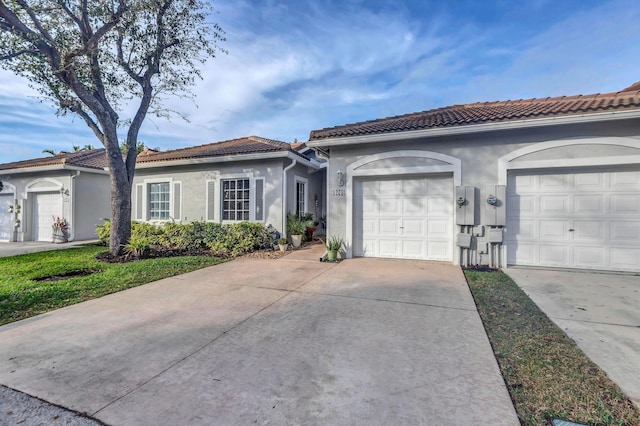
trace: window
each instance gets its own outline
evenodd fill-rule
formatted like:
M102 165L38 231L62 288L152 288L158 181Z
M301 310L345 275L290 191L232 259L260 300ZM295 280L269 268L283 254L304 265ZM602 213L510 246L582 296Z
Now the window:
M239 221L250 220L250 179L244 178L242 179L228 179L222 181L222 220Z
M149 184L149 220L168 220L170 213L170 182L163 182L161 183L153 183Z
M296 210L296 214L301 215L306 213L306 182L301 180L296 180L296 206L295 204Z

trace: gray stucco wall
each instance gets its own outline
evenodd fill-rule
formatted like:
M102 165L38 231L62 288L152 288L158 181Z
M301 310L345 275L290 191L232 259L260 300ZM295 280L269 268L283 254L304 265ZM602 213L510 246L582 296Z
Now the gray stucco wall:
M347 234L347 197L332 195L332 190L339 190L335 177L337 171L345 172L349 165L368 156L392 151L415 150L428 151L457 158L461 161L461 184L479 188L479 198L480 202L476 203L476 213L481 225L487 222L481 202L487 197L484 190L486 185L496 185L500 183L499 168L499 159L517 150L545 142L571 139L620 138L637 141L638 147L602 145L589 145L587 149L579 146L551 149L526 156L516 160L561 160L569 158L594 158L602 159L602 164L607 164L607 157L640 155L640 120L629 120L622 122L611 122L595 124L570 125L531 129L498 131L468 135L451 136L408 141L394 140L391 133L388 141L348 146L334 146L330 148L330 159L327 171L328 197L328 235L340 235L350 242L353 236ZM413 159L385 160L379 163L388 168L420 166L420 160ZM421 165L430 166L437 165L440 161L426 160ZM347 183L343 188L348 188L351 177L346 175Z
M0 179L4 184L3 194L12 193L20 208L20 213L13 213L12 221L19 220L21 225L16 228L11 241L33 241L33 200L34 194L42 192L50 193L59 198L60 213L70 224L69 238L82 239L90 239L95 238L95 221L91 218L95 216L102 217L110 214L109 205L109 175L81 172L75 179L76 171L72 170L59 170L19 173L6 173L0 174ZM62 187L65 193L59 193ZM91 187L85 190L86 185ZM106 195L107 201L103 201Z
M76 240L85 240L97 238L94 226L105 223L101 218L109 218L111 214L110 180L108 175L101 175L82 172L75 179L74 220L76 225L74 229Z
M264 225L271 225L280 231L284 231L282 186L283 169L292 163L290 159L275 158L256 161L232 161L178 166L162 165L156 168L138 168L134 179L132 195L133 217L138 220L147 220L148 216L145 212L147 201L138 202L136 186L140 185L144 192L149 182L156 181L166 181L174 183L180 183L181 191L181 205L180 218L174 220L183 222L204 221L212 217L207 206L208 201L207 182L212 182L216 189L214 197L220 198L220 180L232 177L249 177L255 179L264 178ZM287 176L288 187L287 202L287 209L292 212L295 207L293 177L297 175L309 179L311 198L316 192L321 198L323 182L320 173L311 174L307 167L298 165L288 171ZM214 215L214 221L222 222L218 203ZM142 205L144 209L142 215L137 212L138 207Z

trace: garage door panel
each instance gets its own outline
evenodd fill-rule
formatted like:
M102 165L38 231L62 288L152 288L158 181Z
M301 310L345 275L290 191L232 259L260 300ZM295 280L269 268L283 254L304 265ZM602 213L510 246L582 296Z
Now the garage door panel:
M545 175L539 176L540 184L540 188L542 191L557 192L566 192L567 188L569 188L571 184L569 180L570 178L569 176L561 174L556 174L554 175Z
M524 265L628 271L640 271L640 170L606 171L599 170L566 174L518 171L508 176L507 201L507 263L513 265Z
M8 212L9 208L13 201L14 197L12 194L0 194L0 241L8 241L10 238L13 231L12 214Z
M600 243L605 241L605 230L603 221L595 220L574 220L573 225L574 233L573 237L575 241L582 241L587 240L593 243Z
M540 220L539 224L540 226L540 230L539 234L541 239L550 240L558 240L563 241L567 239L568 230L566 221L558 220Z
M53 217L57 217L62 216L60 193L34 193L33 196L32 208L33 212L32 225L32 239L38 241L51 241L53 233L52 226Z
M570 261L570 256L569 247L562 245L557 245L539 244L539 261L541 265L548 266L563 266L567 265Z
M420 259L425 258L425 247L424 240L420 239L421 240L402 240L402 257L407 258L411 258Z
M615 194L611 196L611 214L616 215L633 215L640 214L640 198L635 194Z
M610 224L610 241L615 244L615 243L628 242L636 242L640 237L640 224L636 221L612 221Z
M600 215L605 214L604 205L605 205L604 194L599 194L597 195L576 195L574 198L574 212L579 215L579 214L592 215Z
M422 177L410 177L402 179L384 179L364 178L355 182L354 193L356 197L354 201L354 255L439 260L452 260L453 183L450 175L433 175Z
M386 219L379 219L379 234L382 235L394 235L392 236L398 235L401 231L401 222L399 218L390 218Z
M626 271L638 271L638 266L637 266L640 262L640 249L636 248L632 248L612 247L610 250L611 265L617 270Z
M568 197L563 195L561 196L552 196L547 195L539 197L540 209L540 215L547 215L568 214Z
M424 219L420 218L421 219L408 219L404 218L402 222L403 230L403 235L412 236L416 236L420 237L425 235L424 223L425 223Z
M404 198L402 204L402 215L405 216L409 215L414 216L424 216L426 213L425 205L425 201L423 197L410 196Z
M606 263L605 261L606 249L602 247L584 246L574 246L574 264L576 267L597 269L604 269Z
M628 189L636 190L640 190L640 173L634 171L632 172L615 172L611 174L611 187L614 189L630 190Z

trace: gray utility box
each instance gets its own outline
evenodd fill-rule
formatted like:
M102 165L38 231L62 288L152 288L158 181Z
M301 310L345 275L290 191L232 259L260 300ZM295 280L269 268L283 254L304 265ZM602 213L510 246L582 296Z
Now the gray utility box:
M470 248L472 243L472 235L470 234L458 233L456 237L456 244L458 247L465 248Z
M475 225L476 223L475 207L476 193L476 188L472 186L458 186L456 189L455 209L456 207L456 225Z
M482 222L484 225L495 226L506 226L506 186L502 185L487 185L484 190L482 205L483 203L483 218Z
M490 243L502 243L503 241L503 229L501 228L490 228L488 231L488 239Z

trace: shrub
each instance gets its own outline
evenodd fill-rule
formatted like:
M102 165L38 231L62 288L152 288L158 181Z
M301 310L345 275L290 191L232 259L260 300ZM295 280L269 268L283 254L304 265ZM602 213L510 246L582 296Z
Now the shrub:
M150 248L149 241L148 239L139 235L132 235L128 244L124 245L124 250L125 254L132 255L138 257L144 257L144 252Z
M131 237L141 237L146 239L150 245L158 246L161 245L161 238L164 232L162 227L157 226L149 223L143 222L132 222L132 226Z
M208 245L214 254L226 256L236 256L240 254L256 250L272 244L271 237L264 225L259 223L243 222L223 226L217 238Z
M106 220L104 224L100 225L96 225L96 233L102 245L107 245L109 244L110 234L110 221Z

